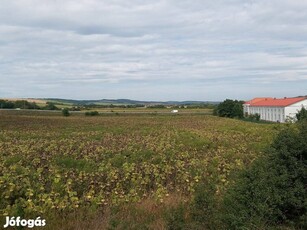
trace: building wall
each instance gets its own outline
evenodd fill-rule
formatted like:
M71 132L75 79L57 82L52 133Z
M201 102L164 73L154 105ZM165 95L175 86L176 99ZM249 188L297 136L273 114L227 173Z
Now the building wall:
M292 118L295 118L297 113L299 112L297 111L300 111L302 107L305 107L307 110L307 99L302 101L301 101L291 105L285 108L285 117L287 118L288 116Z
M250 104L243 104L243 112L244 114L247 113L249 114L251 112L249 110Z
M260 119L263 120L271 121L276 122L285 122L285 108L283 107L268 107L266 106L260 107L253 106L249 108L249 114L260 114Z

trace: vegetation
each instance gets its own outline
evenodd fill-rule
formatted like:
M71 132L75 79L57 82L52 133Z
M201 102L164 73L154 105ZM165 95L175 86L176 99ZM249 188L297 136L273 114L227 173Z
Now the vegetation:
M39 109L39 106L34 102L29 102L26 100L18 100L13 102L11 101L4 100L0 100L0 109L12 109L16 108L29 109Z
M216 115L220 116L220 117L239 118L243 118L243 101L234 100L226 99L225 101L221 103L215 108L214 113Z
M152 105L146 107L153 109L158 108L167 108L167 106L162 104L155 104L157 105Z
M5 100L0 100L0 108L3 109L10 109L15 108L15 104L13 102Z
M90 112L85 112L85 116L98 116L99 114L99 112L97 111L88 111Z
M307 120L307 109L306 109L303 107L296 115L296 117L298 121Z
M245 120L247 121L258 122L260 121L260 114L256 113L257 114L245 114L244 119Z
M68 108L63 108L62 111L62 115L67 117L70 116L70 113Z
M219 223L219 219L210 211L216 209L215 205L219 204L227 189L233 182L232 173L246 167L257 158L271 141L279 129L278 124L259 124L202 115L181 115L177 116L165 115L145 115L99 116L88 119L75 115L68 119L53 114L44 116L14 115L2 111L0 123L0 211L2 215L33 217L41 216L46 219L50 229L71 229L72 224L78 223L88 229L101 229L101 226L106 226L110 229L159 229L163 228L178 229L183 227L203 229L208 226Z
M183 110L188 113L194 113L211 114L213 109L217 105L206 103L186 102L186 104L181 102L172 102L175 104L170 104L170 102L144 103L136 101L124 100L126 99L118 100L108 100L86 101L71 100L55 99L38 99L31 102L25 100L17 101L0 100L0 109L25 109L29 110L33 109L40 110L47 110L60 111L64 108L68 108L70 112L81 111L86 111L86 116L98 115L93 113L92 115L89 111L95 110L99 113L108 113L113 112L116 114L128 112L129 113L155 113L160 112L165 113L169 110L178 108ZM131 103L140 103L138 104L126 104L130 102ZM151 111L154 109L156 111ZM110 103L112 102L116 104Z
M47 102L45 107L41 108L43 109L48 110L59 110L59 109L55 104L51 102Z
M264 155L255 160L252 164L241 170L228 185L224 192L218 190L215 177L208 178L204 178L204 182L197 186L194 194L194 198L190 206L177 206L177 208L170 210L168 221L168 225L169 229L306 229L307 225L306 185L307 177L306 168L307 164L306 159L307 146L306 142L307 136L307 121L302 121L296 126L288 126L280 131L269 149L267 148Z
M306 160L307 146L306 142L307 136L307 122L299 124L298 128L291 126L279 133L271 148L266 151L266 155L258 159L247 169L243 170L235 184L230 187L227 192L224 199L224 219L227 224L227 229L253 229L253 226L263 226L263 228L281 224L303 229L307 228L306 203L306 183L307 179L306 168L307 164Z
M55 104L51 102L46 102L46 105L44 106L39 106L34 102L30 102L26 100L20 100L12 101L4 100L0 100L0 109L34 109L53 110L59 110L59 108L55 106Z

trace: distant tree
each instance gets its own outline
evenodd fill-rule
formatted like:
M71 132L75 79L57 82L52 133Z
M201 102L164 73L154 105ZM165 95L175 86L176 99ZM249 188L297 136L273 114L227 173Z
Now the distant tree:
M12 102L4 100L0 100L0 108L3 109L11 109L15 107L15 104Z
M303 106L302 108L296 115L297 120L299 121L303 120L307 120L307 111Z
M46 110L59 110L59 108L55 106L55 104L51 102L47 102L45 107L43 108Z
M14 108L30 109L36 109L40 107L38 106L37 106L35 102L30 102L26 100L18 100L14 102Z
M152 109L161 108L166 108L166 106L162 104L157 104L155 105L151 105L147 108L154 108ZM178 106L173 106L173 108L181 108Z
M215 114L222 117L228 117L232 118L236 117L239 118L243 118L243 103L242 101L226 99L224 102L220 103L214 111L214 115Z
M62 115L67 117L70 116L70 112L69 112L68 108L64 108L63 110L62 108Z

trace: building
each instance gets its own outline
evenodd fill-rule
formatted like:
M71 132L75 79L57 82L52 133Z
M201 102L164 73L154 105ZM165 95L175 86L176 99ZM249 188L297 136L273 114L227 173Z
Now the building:
M303 106L307 109L307 97L303 97L287 98L286 97L281 99L271 98L255 98L251 100L244 103L243 106L244 114L259 114L261 120L271 121L276 122L285 122L287 119L296 118L296 114L300 111Z

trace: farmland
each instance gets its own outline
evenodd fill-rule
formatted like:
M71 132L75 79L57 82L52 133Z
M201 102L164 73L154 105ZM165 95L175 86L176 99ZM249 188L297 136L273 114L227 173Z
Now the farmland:
M100 224L121 228L121 223L140 222L133 227L163 229L165 225L162 212L164 207L175 206L182 202L190 203L197 185L206 181L214 181L217 194L222 194L231 180L233 173L245 167L261 154L270 143L280 128L280 124L261 124L197 114L180 115L164 114L112 114L94 117L85 117L76 113L69 117L63 117L59 114L37 114L33 112L24 114L13 111L0 111L0 207L1 215L21 215L25 217L35 217L39 215L47 219L47 223L63 223L57 213L63 216L75 213L71 220L83 212L91 213L86 221L93 229ZM138 210L143 210L144 216L136 218ZM69 229L69 223L64 222ZM118 210L114 215L114 208ZM112 216L116 215L116 222Z

